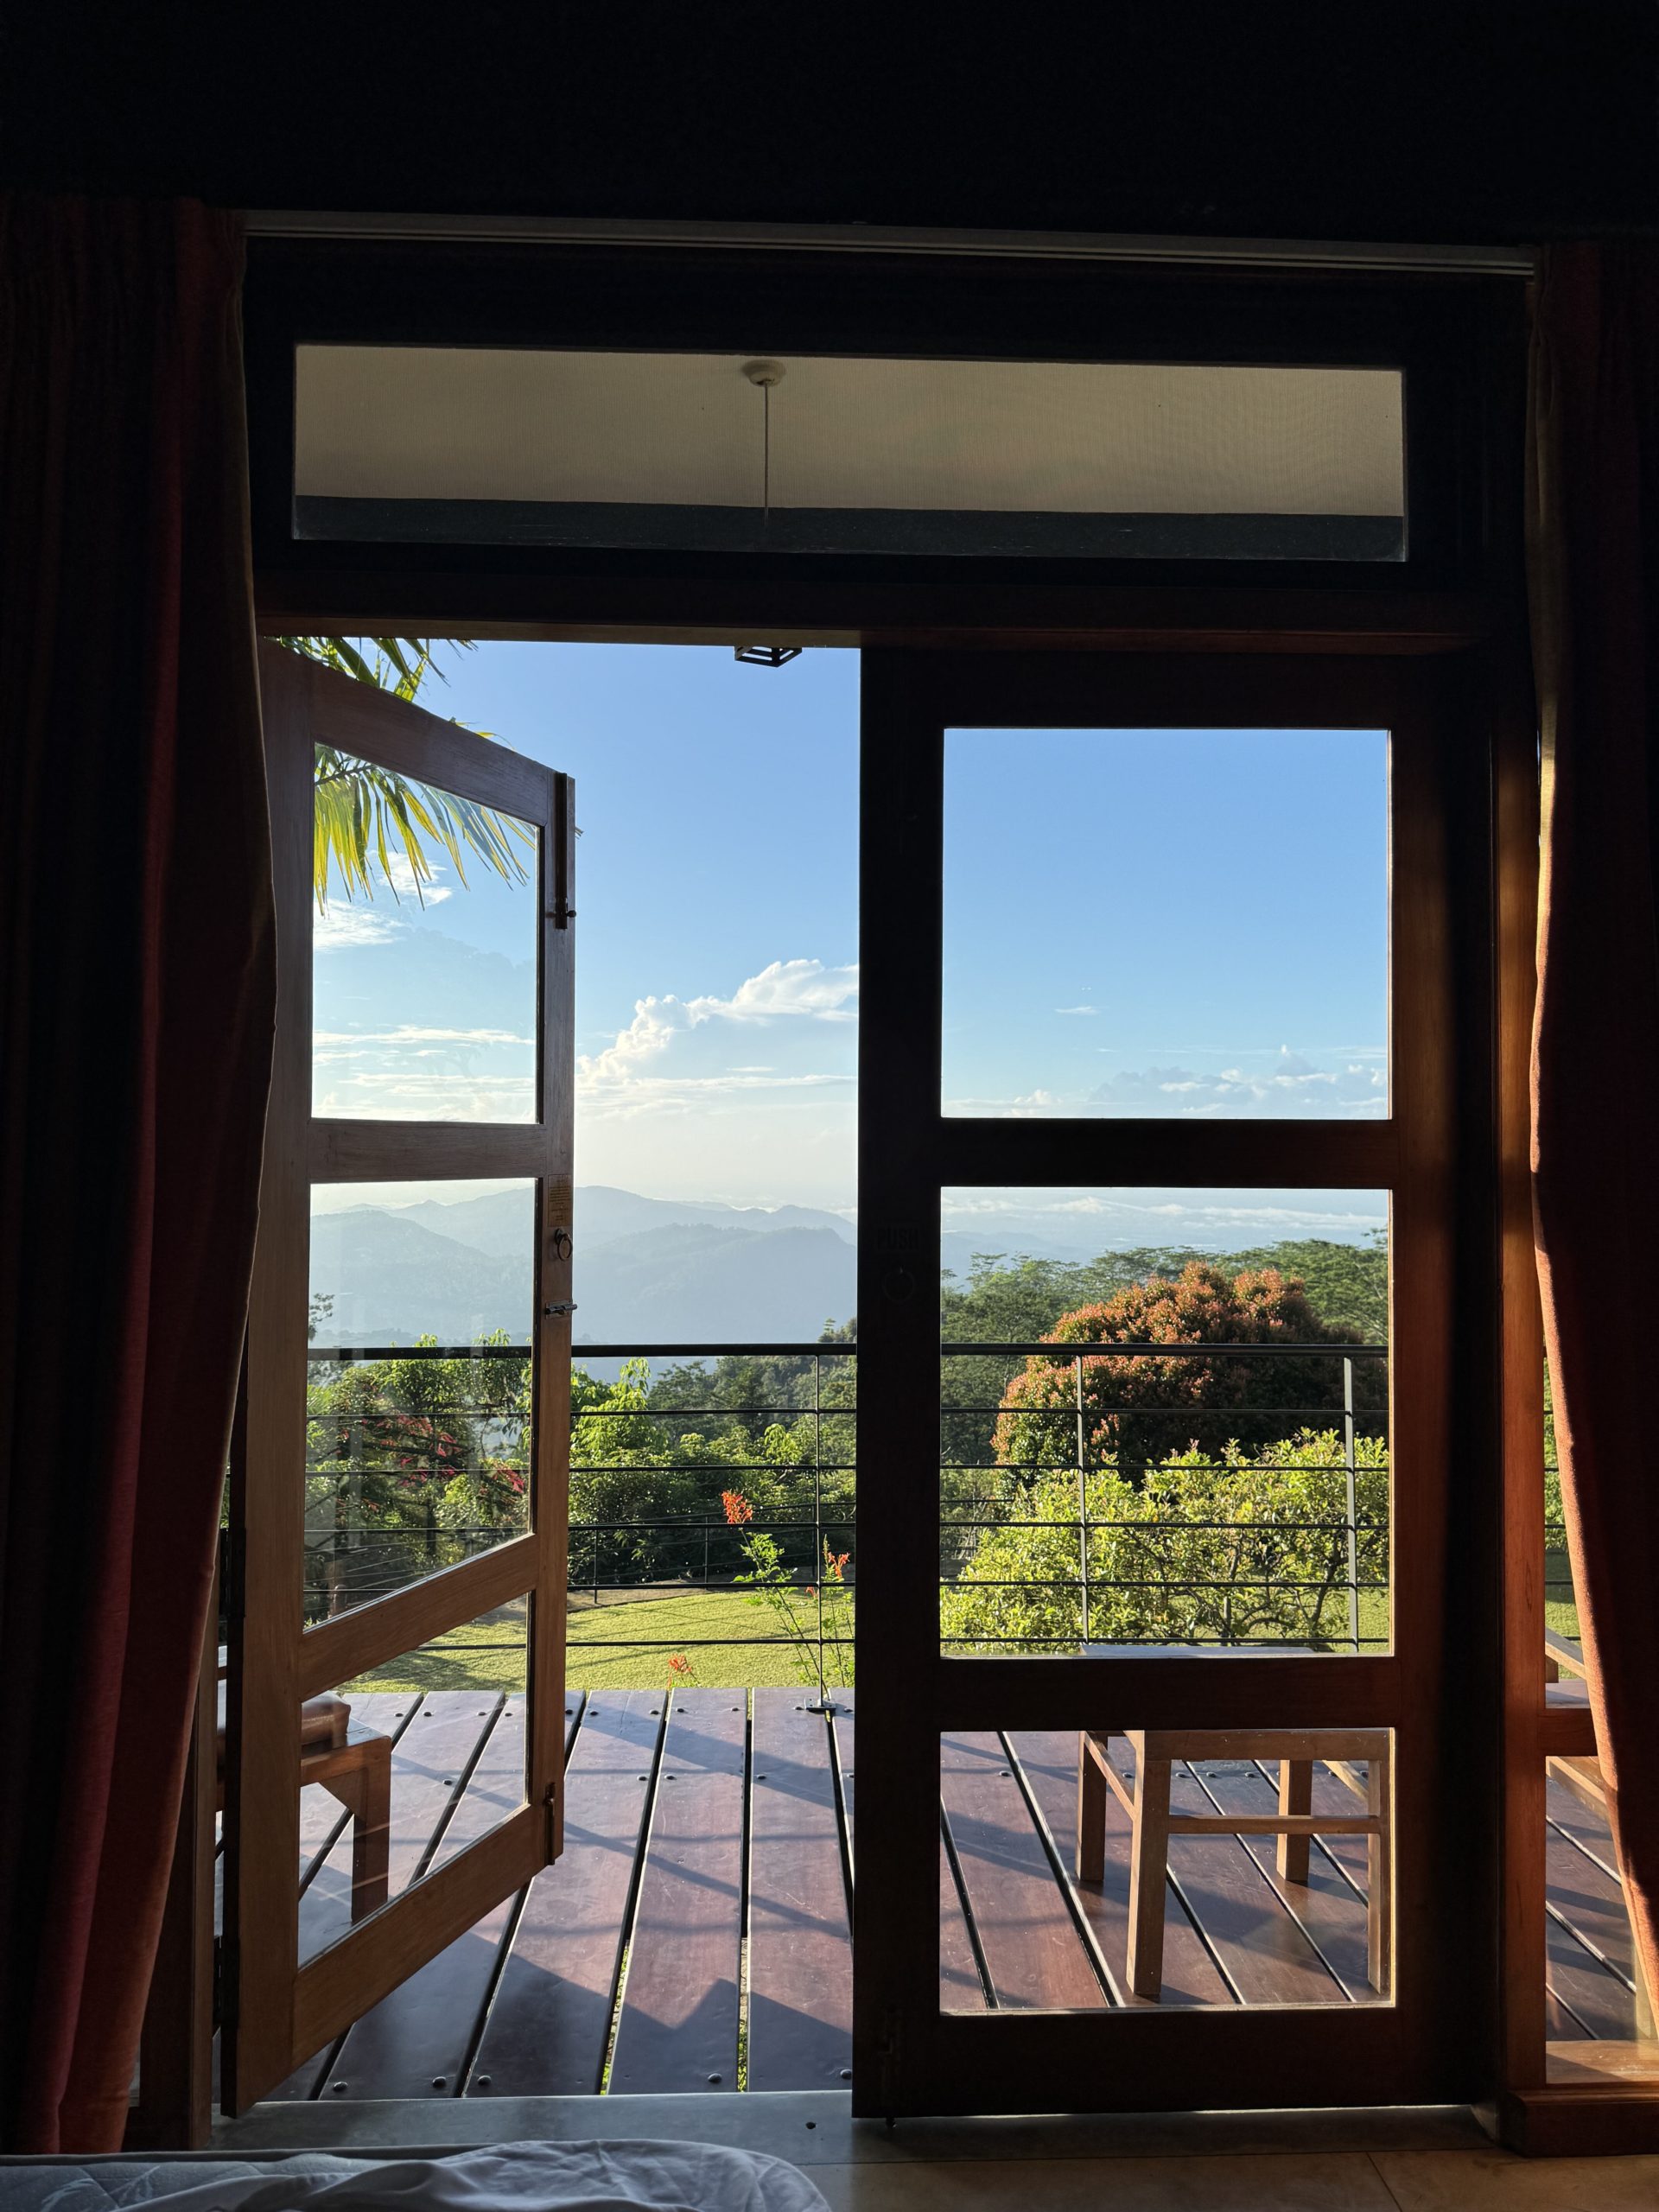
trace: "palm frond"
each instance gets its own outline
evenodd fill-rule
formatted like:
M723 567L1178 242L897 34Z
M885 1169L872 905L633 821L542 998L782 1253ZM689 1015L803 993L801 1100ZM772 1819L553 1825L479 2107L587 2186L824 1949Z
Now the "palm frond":
M467 852L505 880L522 883L529 875L518 846L535 847L535 831L523 823L453 793L402 777L373 763L320 744L315 755L314 889L320 910L326 910L331 883L348 899L376 896L377 877L398 897L392 863L399 852L407 864L416 899L435 879L429 844L440 845L464 886ZM275 642L297 654L412 703L430 679L448 681L435 658L435 647L447 641L472 651L471 640L279 637Z

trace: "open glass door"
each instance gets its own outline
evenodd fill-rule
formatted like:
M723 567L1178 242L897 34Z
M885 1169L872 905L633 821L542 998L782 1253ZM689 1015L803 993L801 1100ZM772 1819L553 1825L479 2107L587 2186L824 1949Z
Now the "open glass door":
M1491 1319L1477 1290L1491 1232L1482 863L1486 741L1459 708L1456 674L1419 659L869 652L864 656L860 1211L860 1820L880 1841L860 1851L855 1958L855 2106L867 2114L1367 2104L1465 2099L1478 2090L1493 2027L1495 1901L1486 1875L1499 1704L1483 1630L1495 1561L1491 1430L1479 1422Z
M572 1190L573 790L568 779L386 694L267 645L261 663L280 951L277 1037L243 1396L232 1470L221 1785L226 1819L222 2103L237 2111L262 2095L558 1854L561 1813ZM491 1647L491 1687L426 1694L456 1644Z

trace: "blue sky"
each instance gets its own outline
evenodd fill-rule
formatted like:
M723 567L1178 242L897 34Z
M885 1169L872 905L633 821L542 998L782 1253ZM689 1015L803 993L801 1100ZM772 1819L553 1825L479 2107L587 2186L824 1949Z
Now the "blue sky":
M1376 1115L1385 1108L1386 745L1377 733L955 733L948 745L945 1079L946 1109L994 1113ZM729 649L486 643L443 656L449 679L428 702L577 779L578 1179L672 1197L852 1208L855 1203L857 655L816 649L778 671L736 664ZM463 887L446 863L423 905L384 886L372 906L332 901L316 957L319 1110L513 1118L528 1112L533 909L528 893L472 866Z

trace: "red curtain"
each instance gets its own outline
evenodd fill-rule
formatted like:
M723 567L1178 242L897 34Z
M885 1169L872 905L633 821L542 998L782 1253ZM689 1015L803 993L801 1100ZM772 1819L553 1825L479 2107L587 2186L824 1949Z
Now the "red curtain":
M1552 250L1546 257L1533 330L1529 557L1535 653L1544 744L1545 845L1534 1065L1534 1195L1567 1529L1601 1759L1620 1841L1632 1918L1651 1990L1659 1990L1659 1312L1648 1296L1659 1255L1659 247L1642 244Z
M202 1641L250 1270L275 1000L269 859L252 617L239 317L241 238L237 220L194 204L0 198L0 2145L25 2152L119 2146L179 1802L194 1675Z

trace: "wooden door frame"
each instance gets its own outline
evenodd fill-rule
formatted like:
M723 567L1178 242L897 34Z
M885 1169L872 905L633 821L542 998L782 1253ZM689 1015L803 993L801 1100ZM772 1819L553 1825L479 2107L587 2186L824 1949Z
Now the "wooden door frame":
M1490 1401L1503 1438L1503 1538L1498 1637L1503 1649L1500 2009L1490 2050L1478 2052L1483 2100L1497 2099L1505 2138L1522 2148L1592 2152L1659 2146L1659 2114L1650 2091L1548 2084L1544 2042L1541 1719L1542 1530L1541 1338L1531 1223L1529 1082L1536 920L1538 807L1536 727L1516 592L1380 594L1351 584L1307 592L1241 584L1117 586L1018 601L1001 591L982 597L970 580L952 594L893 593L878 580L763 588L752 620L735 626L730 610L672 591L568 582L553 603L541 578L508 574L411 580L360 560L296 589L284 573L257 579L261 628L337 632L370 626L411 632L437 626L485 637L734 645L775 631L779 640L858 647L1137 652L1157 652L1455 658L1465 669L1473 717L1492 726L1496 995L1491 1033L1465 1040L1496 1069L1494 1144L1501 1201L1494 1271L1502 1324ZM197 2088L164 2108L142 2099L143 2141L187 2145L204 2141L202 2023L210 2016L212 1960L195 1936L188 1884L169 1925L194 1967L158 1975L146 2035L149 2048L174 2052L175 2077ZM211 1896L212 1861L194 1847L188 1802L181 1837Z
M863 698L860 1217L861 1662L874 1680L906 1686L861 1713L861 1788L880 1820L884 1852L863 1858L855 1939L855 2110L868 2115L981 2109L990 2082L1003 2111L1262 2104L1468 2100L1489 2093L1497 1972L1496 1866L1484 1866L1480 1839L1497 1834L1499 1697L1492 1594L1497 1554L1491 1019L1489 817L1491 734L1460 665L1389 659L1131 655L1110 665L1065 656L868 654ZM1395 1393L1392 1421L1395 1644L1387 1656L1287 1659L1234 1669L1173 1658L942 1658L938 1640L938 1412L919 1384L938 1358L938 1190L973 1184L1348 1186L1391 1191ZM940 1112L944 730L945 728L1385 726L1392 731L1391 1113L1371 1124L958 1119ZM941 2013L937 1915L938 1737L944 1729L1097 1726L1106 1705L1139 1726L1391 1726L1395 1732L1398 1999L1371 2007L1262 2011ZM1459 1408L1449 1361L1454 1315L1474 1380ZM1466 1875L1453 1897L1431 1877L1440 1853ZM1460 1468L1455 1514L1447 1473L1454 1451Z
M243 1395L232 1470L224 1927L221 1968L224 2108L242 2109L550 1860L560 1840L568 1391L556 1386L570 1344L569 1279L569 1245L554 1238L570 1222L571 879L574 829L569 779L412 706L269 644L260 650L278 949L277 1024ZM528 1534L308 1630L302 1612L308 1198L314 1182L461 1179L478 1174L536 1178L540 1193L533 1265L534 1421ZM321 740L537 825L539 982L537 1118L518 1125L327 1120L311 1113L312 747ZM298 1712L302 1700L511 1599L530 1596L526 1800L518 1810L309 1961L298 1962Z

